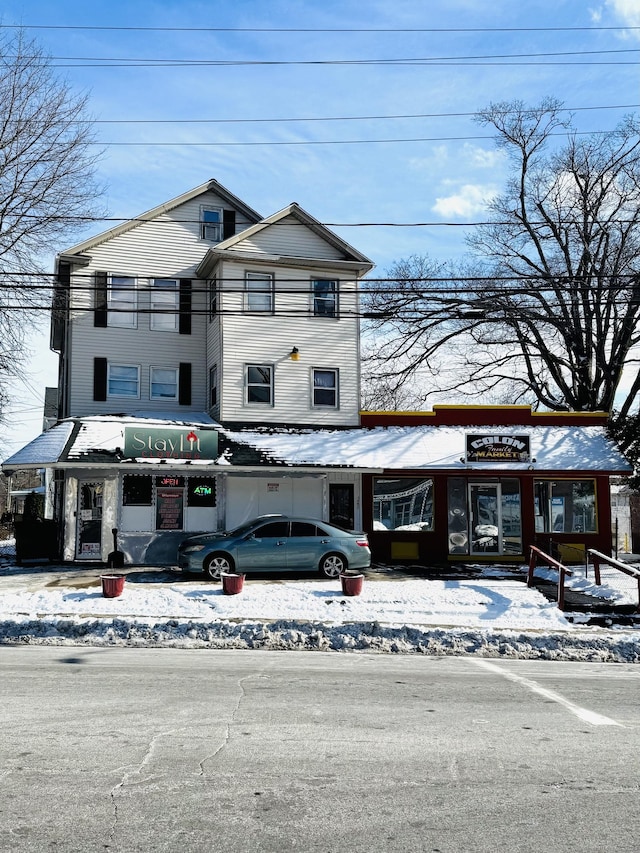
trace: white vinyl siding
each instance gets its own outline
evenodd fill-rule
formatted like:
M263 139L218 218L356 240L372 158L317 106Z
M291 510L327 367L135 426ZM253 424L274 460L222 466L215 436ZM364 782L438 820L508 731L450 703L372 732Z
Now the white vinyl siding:
M278 255L303 258L316 258L324 260L340 260L345 257L340 250L327 242L309 228L304 226L294 216L289 216L272 226L261 230L244 240L238 241L233 248L234 252Z

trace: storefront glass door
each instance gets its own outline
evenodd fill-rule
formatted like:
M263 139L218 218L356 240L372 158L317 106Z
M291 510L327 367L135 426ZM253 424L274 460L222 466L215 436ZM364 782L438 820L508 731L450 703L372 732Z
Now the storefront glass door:
M79 482L77 525L77 559L87 559L100 560L102 556L102 519L104 482Z
M483 484L469 483L469 490L471 554L501 553L501 515L500 484Z
M522 550L520 490L518 480L507 479L494 483L469 483L470 532L471 554L519 554Z

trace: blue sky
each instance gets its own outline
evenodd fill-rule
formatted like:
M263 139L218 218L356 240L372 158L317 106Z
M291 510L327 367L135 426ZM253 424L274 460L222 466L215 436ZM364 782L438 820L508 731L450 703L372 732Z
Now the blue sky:
M107 188L105 202L111 216L129 218L214 177L265 216L295 201L371 258L381 276L394 260L422 252L443 260L464 251L465 222L481 220L484 201L503 186L508 165L470 115L491 102L519 98L530 104L552 95L574 110L577 129L587 132L611 129L640 99L639 53L640 28L640 0L527 0L526 4L505 0L325 0L219 0L215 3L184 0L95 2L4 0L0 24L22 26L40 43L75 89L89 93L98 136L105 148L99 176ZM44 385L56 385L56 358L48 352L47 322L33 337L32 372L16 389L4 446L9 451L21 446L40 432ZM101 223L92 223L77 239L103 230ZM374 225L354 227L354 223L406 223L405 227ZM420 222L444 224L415 227Z

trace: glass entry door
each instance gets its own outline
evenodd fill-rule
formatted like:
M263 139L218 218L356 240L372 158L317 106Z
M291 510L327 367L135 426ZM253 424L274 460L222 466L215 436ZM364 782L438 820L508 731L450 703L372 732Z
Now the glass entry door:
M100 560L102 553L102 519L104 482L80 482L78 496L77 531L77 559L87 559Z
M471 554L501 553L501 503L500 484L483 484L469 483L470 528Z
M518 480L509 478L490 483L469 483L469 516L470 554L522 554L522 536L520 486Z

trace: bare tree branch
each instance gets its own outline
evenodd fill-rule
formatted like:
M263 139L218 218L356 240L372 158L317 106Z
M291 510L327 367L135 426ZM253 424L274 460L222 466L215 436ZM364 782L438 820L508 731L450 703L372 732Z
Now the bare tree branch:
M496 144L508 153L513 171L503 192L488 204L489 221L467 238L471 254L464 269L416 256L395 263L388 273L393 282L385 292L367 291L364 306L373 316L369 329L379 340L367 356L367 370L384 380L421 380L430 393L450 391L471 396L509 391L513 398L534 400L537 405L554 410L612 410L615 401L624 412L638 405L640 379L632 383L623 401L619 401L623 369L637 357L640 334L640 124L628 116L614 132L584 138L576 136L558 101L547 99L532 110L520 102L493 104L478 114L477 121L496 130ZM566 143L549 151L559 129L567 131Z

